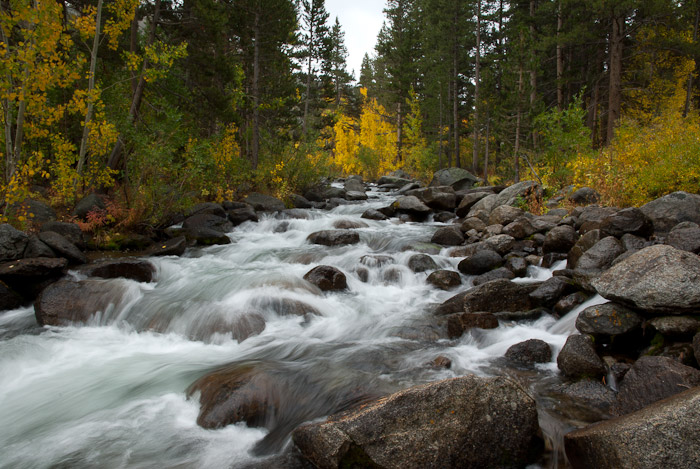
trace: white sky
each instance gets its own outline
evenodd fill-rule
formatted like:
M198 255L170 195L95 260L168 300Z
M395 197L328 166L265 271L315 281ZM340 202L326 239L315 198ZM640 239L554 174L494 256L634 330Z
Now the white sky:
M330 25L334 24L336 15L345 34L345 43L349 54L347 60L348 72L355 71L355 78L359 79L360 70L362 59L365 53L372 55L378 34L384 20L383 10L386 4L385 0L326 0L325 4L330 16L329 21Z

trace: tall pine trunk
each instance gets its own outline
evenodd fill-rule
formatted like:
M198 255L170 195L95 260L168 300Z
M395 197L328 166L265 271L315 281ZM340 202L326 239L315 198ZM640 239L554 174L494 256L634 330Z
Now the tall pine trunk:
M609 92L608 113L607 132L606 143L610 144L614 137L615 127L620 117L621 103L621 94L622 60L625 19L624 15L612 17L612 28L609 43L609 55L610 59L609 68Z
M480 52L481 46L481 36L480 32L481 28L481 0L477 0L477 14L476 37L475 68L475 82L474 105L473 152L472 159L472 171L475 175L478 170L479 142L479 103L480 81L480 62L481 56Z
M563 48L561 42L561 33L563 25L562 11L561 0L559 0L557 11L557 30L556 35L557 39L556 52L556 71L557 105L559 112L563 111L563 82L562 84L564 66L563 55Z
M253 113L252 131L251 154L251 168L256 171L259 159L260 122L260 92L259 88L260 72L260 12L256 10L253 28L254 40L253 83L252 81Z
M457 56L458 52L458 46L456 41L453 48L453 68L452 72L453 90L453 130L454 134L453 138L455 165L456 167L461 168L460 159L460 139L459 124L460 126L459 117L459 99L457 90L458 84L458 60Z

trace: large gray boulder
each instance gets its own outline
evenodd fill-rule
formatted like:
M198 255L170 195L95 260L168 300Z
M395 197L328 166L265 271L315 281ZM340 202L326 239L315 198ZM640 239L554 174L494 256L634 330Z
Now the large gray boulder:
M540 194L539 193L541 189L539 184L533 181L523 181L512 185L500 192L497 196L494 207L497 207L503 205L508 205L512 206L517 204L521 200L526 200L528 196Z
M22 258L29 239L27 235L8 224L0 224L0 262L2 261L13 260Z
M398 198L391 206L396 212L410 215L422 219L426 217L432 210L415 196L403 196Z
M87 257L73 244L63 236L53 231L48 231L39 233L39 239L48 246L55 252L69 260L71 263L78 264L84 264L88 262Z
M700 311L700 256L665 245L654 245L641 250L631 255L608 270L598 278L592 281L592 285L601 296L652 314L680 314Z
M653 221L654 229L657 233L668 233L673 227L682 222L688 221L700 224L700 195L683 192L675 192L648 203L641 207L641 211Z
M694 226L696 227L691 227L676 229L672 230L666 238L664 243L679 249L698 254L700 254L700 227Z
M604 361L597 355L591 336L575 334L568 337L566 342L559 354L557 358L557 363L558 367L565 376L575 379L586 378L598 378L606 375L607 370Z
M258 193L252 193L246 197L245 202L253 207L257 211L281 211L285 209L284 202L276 198L271 196Z
M333 416L324 422L304 425L293 431L293 442L305 457L317 468L364 467L402 468L451 467L477 467L482 468L523 467L536 458L541 446L537 435L538 427L535 401L517 384L505 378L480 378L471 375L414 387L366 404L357 409Z
M700 467L700 387L696 387L670 398L651 405L639 411L617 418L597 423L566 434L564 441L567 458L574 468L623 469L654 468L683 468Z
M75 223L51 221L42 225L39 232L54 232L59 234L64 237L78 248L83 249L85 246L85 240L82 231L79 226Z
M639 209L635 207L631 207L619 211L605 218L602 222L600 228L603 233L608 236L613 236L620 238L626 234L630 234L646 238L650 236L653 232L653 225L651 220Z
M576 329L583 334L589 334L595 338L609 339L615 336L627 334L637 330L642 326L642 318L636 313L622 306L612 302L599 305L591 306L583 310L576 319Z
M337 268L330 266L317 266L304 275L304 279L316 286L323 291L332 291L345 290L347 286L346 276Z
M11 207L13 212L18 215L24 215L34 223L38 224L42 224L46 222L56 220L56 213L52 207L41 201L27 198L23 202L15 204Z
M520 311L528 311L534 308L534 304L529 297L529 293L535 290L541 283L522 284L503 279L498 279L478 286L467 291L463 298L463 311L468 312L491 312L493 313L505 311L515 312Z
M466 275L480 275L490 271L499 267L503 264L503 259L497 252L490 250L482 250L464 259L457 265L460 272Z
M407 193L407 195L413 195L417 197L428 206L436 210L442 210L453 211L457 204L457 199L454 188L447 186L439 186L437 187L431 187L413 190Z
M451 186L456 191L464 190L472 188L480 179L464 169L458 168L448 168L436 171L430 184L431 187L438 186Z
M77 203L73 211L73 215L80 219L87 219L89 212L97 212L106 209L103 199L98 194L93 193L87 195Z
M153 281L156 269L152 263L146 260L130 258L124 259L108 259L99 261L79 268L78 271L89 277L99 277L107 279L116 278L121 278L130 279L139 282L148 283Z
M92 280L74 281L66 279L52 284L45 288L35 302L35 313L37 321L41 325L67 326L77 323L87 323L99 312L105 312L110 305L126 301L123 297L123 291L114 284L99 280Z

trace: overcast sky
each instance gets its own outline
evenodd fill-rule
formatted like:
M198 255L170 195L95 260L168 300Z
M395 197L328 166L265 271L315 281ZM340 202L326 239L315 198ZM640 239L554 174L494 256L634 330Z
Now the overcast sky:
M355 71L355 78L359 79L360 70L362 59L365 53L373 53L377 35L382 25L384 18L383 12L386 2L382 0L326 0L325 4L330 16L329 23L333 25L336 15L345 33L345 41L349 55L347 60L348 72Z

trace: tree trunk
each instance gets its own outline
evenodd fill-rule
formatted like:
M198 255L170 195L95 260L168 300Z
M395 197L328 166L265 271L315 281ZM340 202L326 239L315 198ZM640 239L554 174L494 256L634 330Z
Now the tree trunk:
M483 179L484 185L488 185L488 173L490 146L490 141L489 143L490 135L490 118L487 112L486 125L486 135L484 161Z
M136 88L133 94L132 101L129 111L128 117L128 121L131 125L136 121L143 97L146 83L145 76L147 70L150 64L147 58L144 58L140 74ZM123 153L123 145L122 136L120 135L111 153L107 164L113 170L118 168L121 162ZM155 42L157 25L159 20L161 0L155 0L154 12L149 33L148 44L150 46Z
M14 115L13 103L6 96L2 101L4 121L5 147L5 182L9 182L15 170L13 147L12 128L13 127ZM9 44L4 30L0 29L1 38L6 48L9 48ZM5 72L7 76L6 78L8 83L12 83L12 78L9 70Z
M622 65L623 41L624 35L625 17L612 17L612 29L610 37L609 52L610 59L609 68L609 92L608 115L606 143L609 145L613 140L615 127L620 117L621 103L621 87Z
M556 61L557 105L559 112L563 111L563 83L562 85L564 63L563 60L563 48L561 42L561 33L563 25L562 11L561 0L559 0L557 12L557 30Z
M455 165L456 167L461 168L460 159L460 152L459 109L458 94L457 90L458 82L458 60L457 56L458 52L458 47L455 41L453 52L453 125L454 136L453 138Z
M439 126L438 133L439 137L438 156L438 170L443 168L442 162L443 144L443 111L442 94L442 90L441 90L438 97L439 101Z
M402 155L403 133L403 108L401 100L400 100L397 106L397 148L396 163L400 163L402 160Z
M516 183L520 181L519 176L519 160L521 133L522 109L523 79L523 75L524 73L522 61L519 65L518 81L517 108L516 125L514 149L514 167L515 171L514 180ZM521 42L522 40L522 33L521 35Z
M313 53L312 49L314 41L313 18L310 22L309 40L308 51L309 55L307 69L306 92L304 109L303 124L302 132L306 137L310 98L311 83L312 67L312 63ZM256 41L256 47L257 45L257 39Z
M477 0L477 14L476 37L475 68L475 86L474 103L473 144L472 167L472 171L475 175L478 170L479 140L479 102L480 80L480 60L481 36L480 32L481 26L481 0Z
M537 74L536 65L533 59L531 57L530 72L529 70L530 80L530 93L529 102L531 111L534 111L535 105L537 98ZM531 21L529 28L530 34L530 40L534 40L536 32L534 27L535 7L535 0L530 0L530 6L529 13ZM532 131L532 138L533 148L537 149L537 131L533 126Z
M251 166L253 170L257 169L259 159L260 119L260 92L259 88L260 70L260 12L256 10L254 22L254 51L253 74L252 92L253 102L253 114L251 152Z
M687 117L690 111L692 95L693 77L692 71L688 76L687 82L686 97L683 115L683 117ZM700 20L700 2L695 2L698 3L696 10L693 32L692 44L694 45L697 41L698 32L698 28ZM697 63L696 66L697 69Z
M99 45L100 41L101 23L103 0L98 0L96 18L96 27L91 54L88 90L88 102L79 152L79 156L76 171L78 175L82 175L83 169L86 162L87 154L87 148L90 131L90 125L94 108L94 99L93 94L95 87L95 81L96 65Z

